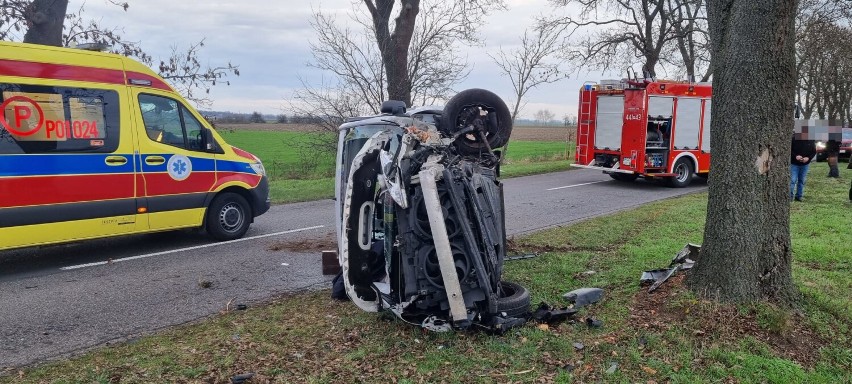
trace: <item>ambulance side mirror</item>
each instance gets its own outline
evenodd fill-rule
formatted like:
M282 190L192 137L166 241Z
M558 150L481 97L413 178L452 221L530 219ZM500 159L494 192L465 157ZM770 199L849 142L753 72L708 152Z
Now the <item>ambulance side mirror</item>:
M202 131L203 146L206 152L222 154L224 152L221 147L216 141L210 130L205 127Z

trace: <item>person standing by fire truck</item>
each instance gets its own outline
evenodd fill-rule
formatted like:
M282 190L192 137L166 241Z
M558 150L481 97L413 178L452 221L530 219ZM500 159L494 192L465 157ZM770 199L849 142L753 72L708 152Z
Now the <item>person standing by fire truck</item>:
M802 202L805 183L810 163L816 154L816 143L812 140L808 140L805 134L795 133L791 145L791 171L790 198Z

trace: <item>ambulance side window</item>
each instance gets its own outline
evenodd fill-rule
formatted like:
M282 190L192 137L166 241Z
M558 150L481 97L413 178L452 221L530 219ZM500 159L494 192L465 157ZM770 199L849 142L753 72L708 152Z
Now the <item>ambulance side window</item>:
M19 84L0 84L0 154L63 153L69 152L82 153L112 153L118 148L120 131L119 127L120 111L117 92L110 90L83 88L42 86Z

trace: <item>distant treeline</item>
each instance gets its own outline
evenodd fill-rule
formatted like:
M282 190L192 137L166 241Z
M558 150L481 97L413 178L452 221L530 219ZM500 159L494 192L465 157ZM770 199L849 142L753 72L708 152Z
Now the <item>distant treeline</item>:
M210 122L216 124L238 124L261 123L303 124L317 124L322 122L322 118L310 116L290 115L282 114L276 115L262 114L258 112L248 113L218 112L216 111L202 111L201 114Z

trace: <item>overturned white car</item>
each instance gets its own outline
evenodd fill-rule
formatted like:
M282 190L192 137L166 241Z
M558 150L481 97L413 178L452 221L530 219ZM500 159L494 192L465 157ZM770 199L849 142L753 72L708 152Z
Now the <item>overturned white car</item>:
M337 158L336 193L338 228L338 253L346 294L357 306L366 311L388 310L403 320L437 331L478 327L500 332L526 321L530 298L528 291L517 284L501 281L502 267L506 252L505 222L502 185L498 180L500 152L492 150L507 144L512 128L508 107L498 96L486 90L472 89L458 93L443 109L420 109L406 112L404 102L385 102L380 116L352 118L340 126Z

